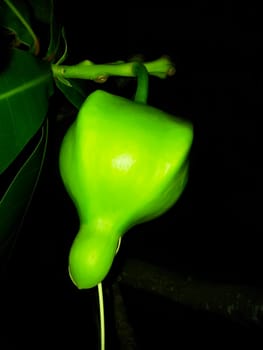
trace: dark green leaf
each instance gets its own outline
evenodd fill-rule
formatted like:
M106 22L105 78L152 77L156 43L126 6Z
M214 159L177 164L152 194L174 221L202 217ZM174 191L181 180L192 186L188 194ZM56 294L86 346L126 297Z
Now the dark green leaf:
M77 79L71 80L69 78L71 86L64 85L61 81L57 80L56 81L56 85L61 91L68 100L79 110L81 106L87 97L88 95L87 89L85 85L86 82L82 80Z
M42 165L45 158L45 154L47 143L47 123L41 128L41 132L34 148L24 162L19 170L11 181L8 187L0 201L0 257L11 243L10 240L14 238L14 234L17 234L22 222L24 216L30 203L42 169Z
M3 0L0 6L0 24L4 27L9 29L16 34L17 38L20 42L26 43L29 47L33 48L35 44L34 39L25 26L14 12L10 8ZM28 24L31 25L30 12L30 8L25 1L17 0L12 0L11 3Z
M30 139L40 127L44 120L47 113L49 102L49 98L53 92L53 79L50 67L50 64L46 63L31 55L30 53L14 49L12 59L7 70L0 74L0 174L9 166Z
M49 30L42 34L46 36L44 39L48 42L48 46L45 53L45 59L51 62L57 61L62 54L65 48L65 42L62 33L63 31L61 22L57 18L59 9L54 0L28 0L30 4L36 20L46 25L45 27ZM42 36L39 43L42 48Z
M30 5L33 11L33 15L36 20L46 24L49 24L51 20L53 11L54 0L27 0L27 1Z

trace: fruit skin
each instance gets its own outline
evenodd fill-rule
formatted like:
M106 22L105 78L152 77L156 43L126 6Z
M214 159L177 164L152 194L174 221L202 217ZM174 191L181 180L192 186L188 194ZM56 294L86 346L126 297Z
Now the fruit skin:
M76 207L80 221L80 227L71 248L69 256L69 272L72 280L78 288L92 288L104 279L109 271L113 261L119 238L130 228L135 225L152 219L162 214L174 204L180 196L188 180L188 156L193 140L193 128L192 124L148 105L132 101L101 90L95 90L84 102L75 121L70 127L65 135L61 146L59 163L62 179L66 188Z

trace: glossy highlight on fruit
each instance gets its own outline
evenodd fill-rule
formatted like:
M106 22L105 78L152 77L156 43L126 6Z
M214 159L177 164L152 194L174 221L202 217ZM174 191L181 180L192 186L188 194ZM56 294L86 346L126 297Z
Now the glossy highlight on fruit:
M62 178L64 185L75 205L79 216L80 226L71 248L69 256L69 272L72 280L78 288L93 288L106 277L112 265L119 239L128 229L137 224L150 220L162 214L176 202L185 187L188 177L188 157L193 138L193 128L191 123L148 105L111 94L102 90L96 90L87 97L80 110L76 119L67 131L61 144L59 164Z

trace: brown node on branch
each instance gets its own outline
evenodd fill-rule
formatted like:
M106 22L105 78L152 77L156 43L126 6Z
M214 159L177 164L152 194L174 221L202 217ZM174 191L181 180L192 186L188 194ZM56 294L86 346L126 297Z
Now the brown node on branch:
M108 77L109 76L101 75L99 76L95 79L93 80L97 83L103 83L107 81Z

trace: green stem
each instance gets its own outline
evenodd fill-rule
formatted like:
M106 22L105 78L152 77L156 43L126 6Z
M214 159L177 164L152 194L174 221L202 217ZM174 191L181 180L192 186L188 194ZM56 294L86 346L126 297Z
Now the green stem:
M117 62L108 64L101 64L97 65L92 62L88 60L83 61L78 64L70 66L66 65L61 65L53 64L52 66L53 76L58 79L67 84L67 79L80 79L99 80L104 81L110 76L120 76L129 77L138 75L142 76L144 75L144 78L139 78L145 80L144 84L146 87L146 75L141 71L143 70L139 68L140 72L136 72L137 67L134 71L135 63L138 67L138 62L134 62L122 63ZM142 64L147 72L152 75L163 79L170 75L174 74L175 70L174 66L171 62L168 57L163 57L151 62L147 62ZM69 87L70 85L69 81L68 83Z
M134 75L137 76L137 88L134 100L137 102L145 103L146 104L147 103L148 93L149 79L147 70L143 64L137 62L135 63L134 63L132 68L133 70Z
M69 66L63 65L52 65L52 69L55 76L60 76L61 74L63 78L68 79L72 78L79 79L83 79L94 80L100 77L105 76L103 77L112 76L124 76L129 77L134 75L132 67L133 67L133 63L115 64L102 64L96 65L87 60L76 65Z

